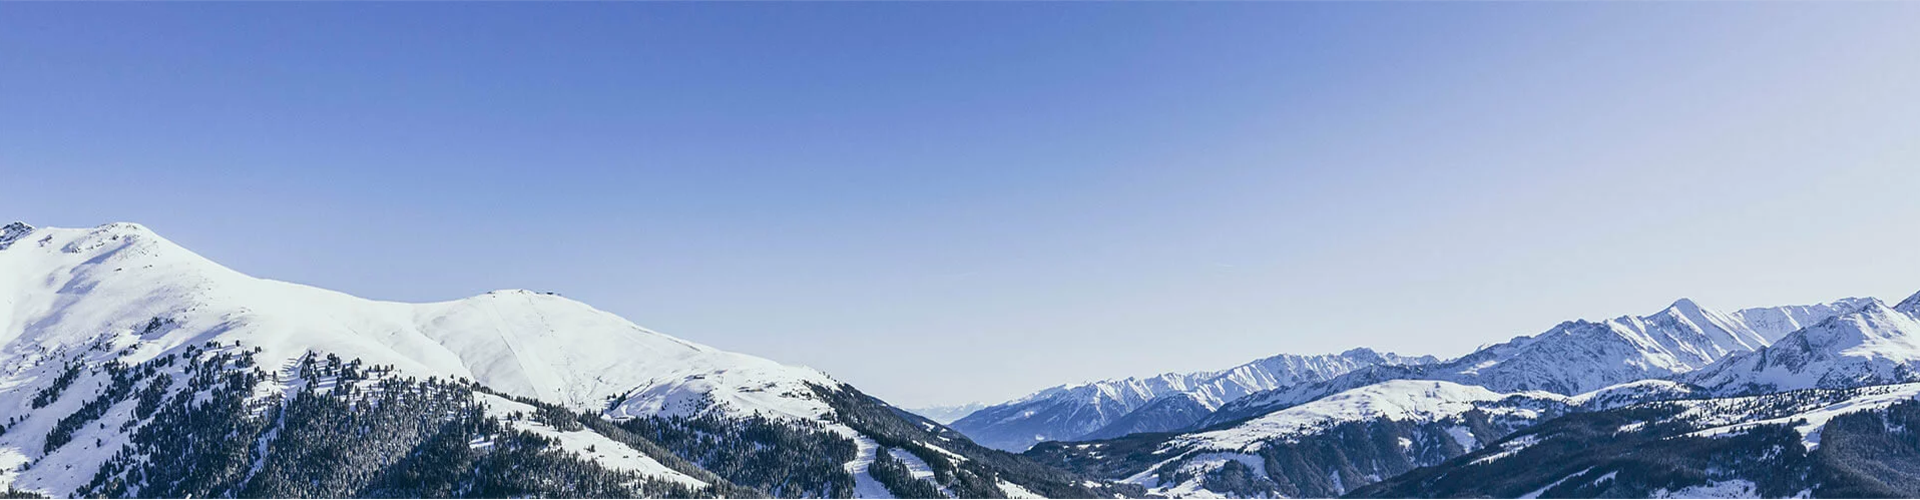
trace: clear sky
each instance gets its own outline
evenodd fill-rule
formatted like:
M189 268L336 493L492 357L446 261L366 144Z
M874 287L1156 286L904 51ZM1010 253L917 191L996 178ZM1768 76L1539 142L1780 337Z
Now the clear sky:
M1896 300L1920 288L1920 3L1394 3L949 4L445 4L0 4L0 217L63 227L135 220L206 256L247 273L391 300L440 301L507 287L557 291L678 337L821 369L905 405L1005 399L1048 385L1105 377L1220 368L1279 352L1322 353L1358 346L1448 356L1573 319L1654 312L1682 295L1722 309L1869 295Z

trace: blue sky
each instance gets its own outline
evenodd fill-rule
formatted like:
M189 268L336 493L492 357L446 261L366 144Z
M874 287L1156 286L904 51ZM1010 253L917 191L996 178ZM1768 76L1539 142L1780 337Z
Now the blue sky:
M66 227L135 220L215 260L248 273L391 300L444 300L507 287L558 291L669 334L823 370L905 405L1009 398L1043 386L1094 378L1220 368L1279 352L1320 353L1360 346L1448 356L1575 318L1651 312L1684 295L1723 309L1869 295L1897 299L1920 288L1914 224L1920 205L1920 3L1223 3L1220 4L651 4L2 4L0 19L0 217Z

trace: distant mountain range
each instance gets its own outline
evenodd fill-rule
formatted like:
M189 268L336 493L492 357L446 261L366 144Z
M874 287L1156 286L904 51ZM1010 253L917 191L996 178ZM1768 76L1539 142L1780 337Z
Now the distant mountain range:
M1725 314L1702 308L1687 298L1648 316L1626 316L1598 322L1571 320L1537 336L1519 337L1442 363L1430 356L1410 357L1359 348L1335 355L1277 355L1221 371L1109 380L1047 388L1023 398L989 407L954 422L953 427L985 445L1017 452L1043 441L1103 439L1144 432L1162 432L1216 425L1262 414L1371 384L1400 379L1444 380L1509 392L1537 390L1573 395L1633 380L1664 377L1697 369L1732 354L1752 352L1800 328L1866 304L1870 300L1850 298L1824 304L1747 309Z
M1409 365L1435 362L1431 356L1414 358L1360 348L1337 354L1304 356L1285 354L1264 358L1217 372L1171 373L1149 377L1106 380L1046 388L1020 399L984 408L954 422L952 426L984 445L1011 451L1023 451L1037 442L1112 437L1138 432L1157 432L1186 428L1224 404L1255 393L1312 382L1323 381L1359 368L1378 365Z
M1777 493L1793 487L1785 496L1830 492L1920 494L1920 472L1901 472L1883 484L1858 461L1920 461L1914 449L1847 449L1853 457L1813 468L1742 465L1730 455L1675 445L1672 468L1656 474L1619 462L1652 459L1653 455L1625 455L1653 439L1666 444L1685 430L1731 436L1760 431L1776 424L1790 427L1806 458L1827 420L1849 412L1880 412L1882 420L1903 418L1916 392L1889 385L1920 381L1920 294L1892 308L1875 299L1847 298L1824 304L1748 309L1724 315L1684 299L1654 314L1596 322L1571 320L1536 336L1519 338L1440 363L1367 366L1322 381L1272 389L1226 404L1188 429L1080 442L1042 443L1026 455L1089 475L1137 484L1167 496L1519 496L1553 491L1580 496L1623 497ZM1646 411L1688 419L1620 439L1619 457L1582 456L1579 443L1595 438L1585 430L1566 435L1549 458L1495 462L1537 445L1524 434L1602 415L1637 415ZM1573 461L1603 465L1550 477L1512 474L1513 468ZM1803 479L1787 484L1754 486L1773 473L1847 473L1843 480L1826 483ZM1886 420L1878 432L1904 433L1903 421ZM1572 488L1574 480L1587 480L1590 487ZM1741 448L1761 457L1768 451Z

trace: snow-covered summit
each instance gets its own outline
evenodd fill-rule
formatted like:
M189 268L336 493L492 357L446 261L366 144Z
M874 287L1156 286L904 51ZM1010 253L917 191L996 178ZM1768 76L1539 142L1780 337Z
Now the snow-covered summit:
M1872 299L1857 311L1828 319L1787 336L1768 348L1733 357L1682 378L1720 394L1755 393L1814 388L1841 388L1915 381L1920 379L1920 319Z
M1795 329L1853 311L1873 299L1844 299L1822 304L1744 309L1732 314L1722 313L1683 298L1656 312L1642 316L1627 315L1599 321L1585 319L1565 321L1540 334L1514 338L1441 363L1407 367L1377 366L1356 370L1325 381L1265 391L1230 402L1196 425L1204 427L1242 420L1345 391L1395 379L1441 380L1484 387L1499 392L1546 391L1570 396L1633 381L1671 377L1703 368L1717 361L1765 347Z
M115 223L88 229L37 228L15 223L0 230L0 290L0 358L13 367L28 366L51 350L102 342L131 352L127 362L139 362L192 343L239 341L262 349L262 361L294 359L308 352L330 353L422 377L467 378L507 393L618 415L684 413L704 409L816 419L830 410L810 396L809 384L839 385L821 372L716 349L648 330L614 315L556 295L508 289L445 302L417 304L369 300L314 287L251 277L212 262L134 223Z
M17 240L33 231L33 227L23 222L14 222L0 227L0 250L5 249Z

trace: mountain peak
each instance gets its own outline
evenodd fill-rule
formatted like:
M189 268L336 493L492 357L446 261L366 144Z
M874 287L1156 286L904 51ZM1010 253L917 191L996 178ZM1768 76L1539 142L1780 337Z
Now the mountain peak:
M1860 312L1868 312L1876 314L1883 314L1888 311L1895 309L1877 298L1869 298L1863 304L1859 305L1857 310ZM1840 315L1839 317L1844 317L1847 315Z
M262 348L260 357L277 363L313 352L325 352L418 375L470 379L502 392L586 410L605 409L609 397L618 397L623 416L713 410L743 415L755 412L811 419L827 413L823 402L807 396L809 384L834 388L840 383L816 371L713 348L645 329L618 316L557 295L527 290L503 290L462 299L418 304L369 300L308 286L247 276L192 253L137 223L112 223L89 228L39 228L31 234L49 236L42 258L0 260L0 304L13 299L37 316L14 317L14 331L0 320L0 337L47 345L84 343L106 332L126 332L129 320L169 319L179 326L165 339L142 337L133 340L155 346L139 355L154 356L182 341L241 341ZM25 224L10 224L0 229L9 239L23 239ZM85 294L62 290L70 283L86 283Z
M98 238L108 238L128 236L149 237L155 237L159 235L142 224L130 222L113 222L99 225L89 229L80 229L44 228L51 230L60 230L84 233L91 237ZM33 228L22 223L14 223L31 229Z
M1682 297L1673 302L1667 309L1674 310L1684 313L1693 314L1697 313L1703 308L1690 298Z
M1920 319L1920 292L1917 292L1893 306L1894 310L1913 316Z
M0 228L0 249L4 249L11 245L14 241L24 237L34 231L34 227L23 222L16 221Z

